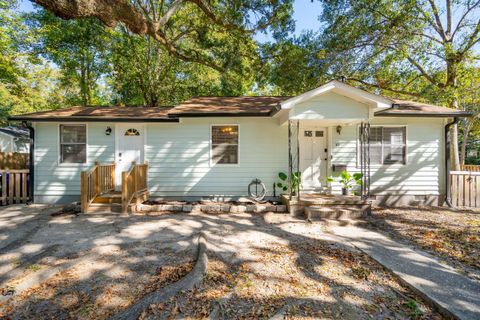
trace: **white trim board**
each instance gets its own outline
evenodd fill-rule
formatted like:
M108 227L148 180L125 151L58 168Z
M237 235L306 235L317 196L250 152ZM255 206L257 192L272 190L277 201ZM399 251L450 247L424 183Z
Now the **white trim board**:
M288 99L280 104L282 109L290 109L297 104L308 100L312 98L330 91L334 90L340 94L344 95L355 100L373 105L375 106L375 111L378 109L382 109L391 108L393 101L384 97L378 95L372 94L368 92L346 84L337 80L333 80L315 89L306 92L298 96Z

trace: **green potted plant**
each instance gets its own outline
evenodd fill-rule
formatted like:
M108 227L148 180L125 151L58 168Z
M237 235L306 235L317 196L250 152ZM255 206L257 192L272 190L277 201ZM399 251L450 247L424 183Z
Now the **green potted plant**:
M341 173L339 182L342 184L342 195L349 195L351 190L355 186L361 186L362 184L362 177L363 177L362 173L355 173L351 174L346 170Z
M288 190L288 176L285 172L281 172L277 174L279 175L278 176L281 181L276 183L276 186L282 190L284 192ZM292 175L292 192L295 196L298 187L301 187L301 173L299 172L294 172Z

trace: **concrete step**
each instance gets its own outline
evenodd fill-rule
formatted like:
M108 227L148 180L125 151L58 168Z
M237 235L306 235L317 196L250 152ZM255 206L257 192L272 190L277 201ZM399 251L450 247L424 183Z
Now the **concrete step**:
M335 196L329 195L325 195L321 197L318 197L314 195L303 195L299 203L307 206L334 205L366 205L370 202L363 200L358 196L351 196L333 195Z
M316 205L305 207L305 218L312 220L319 220L328 219L332 220L337 219L359 219L363 217L370 212L370 205L324 205L320 206Z

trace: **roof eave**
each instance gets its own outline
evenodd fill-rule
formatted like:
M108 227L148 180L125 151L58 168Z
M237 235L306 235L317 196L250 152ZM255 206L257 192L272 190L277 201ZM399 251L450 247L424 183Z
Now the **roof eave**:
M58 117L44 118L26 117L18 116L8 117L8 120L13 121L18 121L41 122L179 122L179 119L175 117L163 118L144 118L140 117L132 118L117 117L113 118L87 117Z
M171 116L181 118L189 118L216 117L271 117L271 111L267 111L269 112L259 113L246 112L240 113L218 112L214 112L186 113L170 113L169 116Z
M435 112L423 113L414 113L416 112L409 113L392 113L382 112L378 112L373 115L376 117L420 117L441 118L462 117L469 117L473 116L473 114L469 112L464 112L442 113Z

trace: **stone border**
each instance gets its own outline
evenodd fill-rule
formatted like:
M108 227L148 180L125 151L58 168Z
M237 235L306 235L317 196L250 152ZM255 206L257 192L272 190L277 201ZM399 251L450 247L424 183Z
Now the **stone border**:
M151 205L139 204L134 208L134 212L139 213L168 212L172 212L177 213L182 212L186 213L193 212L214 213L218 214L223 213L264 213L269 212L284 213L288 213L286 205L257 204L236 205L225 203L215 203L213 204L167 204Z
M112 320L122 320L137 319L141 314L145 310L152 304L158 304L167 300L174 296L179 292L189 290L199 285L202 281L207 272L208 265L207 248L207 242L204 233L200 232L198 236L198 244L197 259L192 271L183 278L176 282L161 288L148 294L125 310L111 317Z

